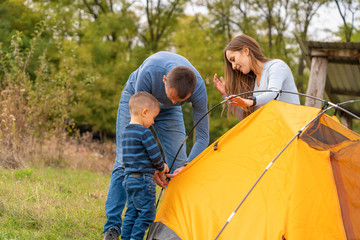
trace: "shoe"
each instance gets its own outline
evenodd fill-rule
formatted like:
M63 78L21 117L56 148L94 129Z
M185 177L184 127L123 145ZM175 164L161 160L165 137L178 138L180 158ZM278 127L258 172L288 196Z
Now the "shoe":
M115 229L117 228L112 227L110 228L104 233L104 237L103 240L118 240L119 234L117 230Z

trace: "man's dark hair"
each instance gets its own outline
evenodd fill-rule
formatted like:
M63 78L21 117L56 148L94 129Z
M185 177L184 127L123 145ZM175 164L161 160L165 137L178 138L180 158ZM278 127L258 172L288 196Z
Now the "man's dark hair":
M169 88L173 88L177 91L177 96L181 99L185 99L188 95L193 93L195 89L197 82L196 74L195 73L191 68L184 66L178 66L169 71L167 75L167 84Z

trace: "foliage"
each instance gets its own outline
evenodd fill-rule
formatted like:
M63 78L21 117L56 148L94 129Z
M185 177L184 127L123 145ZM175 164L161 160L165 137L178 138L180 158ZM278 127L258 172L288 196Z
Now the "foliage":
M6 52L9 49L12 36L16 34L16 30L22 32L24 37L22 44L27 47L29 47L31 36L34 30L36 25L41 19L41 15L36 11L32 9L27 7L24 0L12 1L14 0L2 0L0 6L0 39L3 44L3 48Z
M15 167L23 165L22 155L25 151L29 139L36 139L40 144L47 138L54 135L60 135L65 131L66 122L69 118L68 109L70 108L71 84L71 75L74 63L70 61L71 57L64 57L57 70L53 72L46 57L46 50L36 62L38 67L34 71L36 78L32 79L27 69L28 65L37 46L37 42L45 28L45 22L41 22L35 29L29 48L22 48L22 35L19 31L13 36L8 53L0 50L0 63L2 67L0 73L1 93L0 138L1 136L0 148L6 153L1 162L2 166Z
M165 48L169 46L168 39L168 35L173 32L173 29L177 29L176 25L179 17L182 15L183 11L184 5L187 0L173 0L169 1L159 0L147 0L144 9L146 15L147 23L144 28L139 33L140 38L144 44L146 49L147 49L153 53L158 51L160 49Z

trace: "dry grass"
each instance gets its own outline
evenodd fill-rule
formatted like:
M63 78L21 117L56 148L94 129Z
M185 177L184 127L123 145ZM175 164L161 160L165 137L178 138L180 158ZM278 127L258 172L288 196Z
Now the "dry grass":
M15 151L11 148L8 148L9 144L2 144L5 142L0 142L0 165L1 167L10 169L28 167L48 167L78 169L82 169L104 174L108 174L111 173L114 163L116 152L116 144L111 141L104 142L94 141L90 133L86 133L81 136L74 137L54 136L46 140L41 141L37 141L31 138L23 142L22 146Z
M69 166L74 169L83 169L105 174L109 174L112 171L116 155L116 144L110 141L102 143L92 140L92 134L85 134L81 137L76 139L68 139L64 146L64 158L67 159Z

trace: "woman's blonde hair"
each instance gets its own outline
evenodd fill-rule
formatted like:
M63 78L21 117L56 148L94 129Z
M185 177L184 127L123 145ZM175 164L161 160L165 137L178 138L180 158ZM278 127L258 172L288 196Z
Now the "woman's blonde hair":
M261 62L266 62L271 59L265 57L261 50L260 46L255 39L249 36L245 35L240 35L232 39L225 48L224 51L225 69L226 91L229 95L242 93L254 90L255 78L255 74L251 70L248 74L244 74L237 70L233 70L232 65L226 57L226 51L241 51L245 47L249 48L249 53L253 66L257 66L257 60ZM247 107L243 109L243 118L247 117L251 113L256 109L253 107ZM247 98L253 94L245 94L240 97ZM230 117L231 112L229 107L228 110L228 117Z

